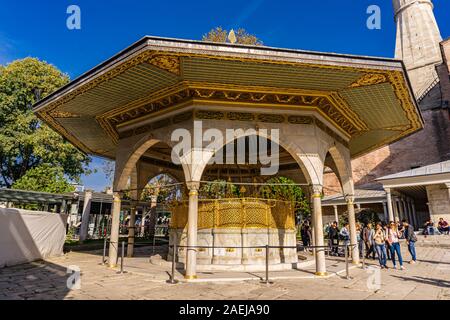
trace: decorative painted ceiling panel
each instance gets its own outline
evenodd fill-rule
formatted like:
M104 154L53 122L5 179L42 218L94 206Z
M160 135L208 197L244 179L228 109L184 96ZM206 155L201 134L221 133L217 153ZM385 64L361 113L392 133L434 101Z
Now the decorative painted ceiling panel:
M258 63L235 61L228 61L216 59L182 57L183 75L185 80L224 83L239 85L246 85L276 87L294 88L311 90L334 91L347 87L359 78L363 73L354 70L324 69L314 67L285 65L262 63Z
M406 113L402 109L400 103L394 92L390 83L381 84L366 86L355 88L347 89L340 92L341 95L356 113L360 115L371 129L387 128L402 125L408 125L409 123Z
M386 130L371 130L373 131L365 132L360 135L353 138L350 143L350 150L352 154L360 154L364 152L368 144L370 144L376 147L380 147L386 144L386 141L392 140L397 136L398 138L398 132Z
M180 80L176 75L156 67L147 63L143 63L129 69L113 78L101 83L97 86L73 99L63 106L62 111L72 111L77 110L78 114L94 116L100 113L106 112L171 85L176 83Z
M103 154L113 156L113 151L115 147L108 135L99 127L95 119L90 117L82 116L84 117L72 118L62 118L58 119L58 123L62 126L79 140L83 142L94 153L99 154ZM84 128L81 131L80 128Z

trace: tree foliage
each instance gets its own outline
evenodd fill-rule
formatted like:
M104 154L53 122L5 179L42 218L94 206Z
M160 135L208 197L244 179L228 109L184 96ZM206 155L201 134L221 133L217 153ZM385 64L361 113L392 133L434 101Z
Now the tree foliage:
M221 27L217 27L212 29L206 34L203 35L202 40L205 41L217 42L222 43L226 43L228 40L228 36L230 31L226 30ZM241 28L235 31L236 43L246 45L256 45L260 46L263 45L263 42L255 36L248 33L245 29Z
M64 178L78 181L81 173L88 173L87 166L91 159L81 152L36 117L32 110L32 106L39 97L43 98L69 82L68 76L62 73L55 67L47 63L34 58L26 58L21 60L17 60L5 66L0 66L0 187L10 187L27 174L30 169L41 167L41 169L33 171L33 175L40 173L48 173L47 165L60 168ZM42 179L48 179L44 175Z
M69 183L65 177L63 171L61 167L55 167L47 164L43 164L29 170L11 186L15 189L38 191L54 193L60 193L71 192L75 190L74 186Z
M268 199L273 199L286 201L290 201L294 203L296 212L302 213L305 217L310 214L310 206L308 200L307 200L303 191L293 180L285 177L279 176L281 177L275 177L268 180L267 185L260 187L260 197Z
M233 198L238 198L242 196L239 188L233 184L221 179L218 179L202 185L199 192L201 198L210 199Z
M141 200L146 201L150 201L153 196L157 196L157 201L160 203L164 203L172 201L177 199L181 195L181 191L180 186L173 186L177 181L170 176L166 174L160 174L151 179L147 184L142 191L141 196Z

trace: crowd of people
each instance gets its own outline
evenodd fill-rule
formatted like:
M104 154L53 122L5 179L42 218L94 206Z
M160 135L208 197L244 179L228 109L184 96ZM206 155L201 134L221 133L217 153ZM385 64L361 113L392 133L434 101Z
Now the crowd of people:
M415 245L417 238L413 226L409 224L407 220L403 220L401 223L397 221L390 221L388 224L380 222L374 224L370 222L364 225L356 223L358 249L359 247L360 257L364 256L367 259L378 260L379 264L382 269L388 269L388 261L392 261L392 267L395 269L399 268L401 270L405 269L404 262L401 251L401 244L400 239L405 239L408 251L411 257L409 263L414 264L417 260ZM337 222L335 221L325 227L325 232L328 237L328 244L330 248L330 255L337 256L343 255L341 248L345 247L350 244L350 233L349 225L347 222L340 230ZM311 245L312 234L310 222L306 220L300 225L300 232L303 246L307 247ZM449 227L448 223L442 223L440 219L439 228L448 232ZM351 249L348 253L351 254Z
M424 225L423 233L425 236L430 235L449 234L450 232L450 226L448 222L446 221L441 217L439 220L437 227L436 227L434 223L431 219L427 221Z

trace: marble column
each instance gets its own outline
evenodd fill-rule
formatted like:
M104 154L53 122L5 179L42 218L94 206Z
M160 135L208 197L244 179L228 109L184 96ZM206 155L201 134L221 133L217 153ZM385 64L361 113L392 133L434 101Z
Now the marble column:
M333 205L334 210L335 220L338 224L339 222L338 207L337 205Z
M416 214L415 209L415 204L413 199L410 199L409 203L412 217L413 219L414 226L416 230L418 230L420 226L419 225L419 220Z
M390 221L389 220L389 216L387 206L387 202L383 202L382 204L383 204L384 220L386 222Z
M388 217L389 221L394 221L393 204L391 192L390 188L385 188L387 201Z
M119 192L114 192L113 197L111 224L110 244L109 247L109 267L116 267L117 265L118 252L119 236L120 219L121 203L121 198Z
M88 231L90 214L92 198L92 191L86 191L84 194L84 199L81 223L79 235L79 240L82 241L86 240Z
M151 200L149 220L148 229L149 227L148 233L149 231L149 236L153 238L155 235L155 229L157 221L157 207L158 201L157 203L158 195L152 195L151 198Z
M400 216L398 202L398 198L396 197L394 197L394 221L396 221L396 222L400 220Z
M187 238L187 256L185 274L185 279L196 279L196 268L197 248L194 247L197 245L197 235L198 213L198 195L199 183L192 183L192 182L188 184L189 194L188 223Z
M326 267L325 255L324 240L324 236L321 199L322 195L322 186L313 186L312 194L313 202L313 218L314 240L314 246L319 246L322 248L316 248L315 252L315 256L316 270L315 275L320 276L327 276Z
M355 264L359 264L359 250L357 240L356 219L355 215L354 202L354 196L346 196L347 207L348 211L348 221L350 230L350 245L352 246L351 250L352 254L352 263Z

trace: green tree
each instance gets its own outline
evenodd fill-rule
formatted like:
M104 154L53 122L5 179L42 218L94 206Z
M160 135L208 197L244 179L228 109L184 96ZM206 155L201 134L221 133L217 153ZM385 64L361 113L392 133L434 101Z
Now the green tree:
M87 167L91 159L81 152L36 117L32 110L32 106L38 99L46 96L69 82L68 76L64 74L55 67L47 63L34 58L26 58L21 60L17 60L5 66L0 66L0 187L10 187L17 181L27 174L29 170L44 165L61 168L64 179L78 181L82 173L89 173ZM34 173L45 173L45 170L38 170Z
M240 190L233 184L224 180L219 179L217 180L211 181L202 185L199 191L201 198L210 199L232 198L236 198L241 197Z
M60 193L71 192L75 190L74 186L69 183L65 177L63 171L61 167L55 167L47 164L43 164L27 171L26 173L11 186L15 189L38 191L54 193Z
M294 203L296 212L302 213L302 215L307 216L310 214L310 205L306 198L304 193L302 189L292 180L288 178L279 176L272 178L267 181L267 185L262 186L260 189L260 197L267 199L273 199L286 201L290 201Z
M230 31L226 30L221 27L217 27L211 30L207 34L203 34L202 41L207 41L224 43L228 41L228 36ZM240 44L249 45L255 45L259 46L263 45L263 42L255 36L248 33L245 29L241 28L235 31L236 43Z

